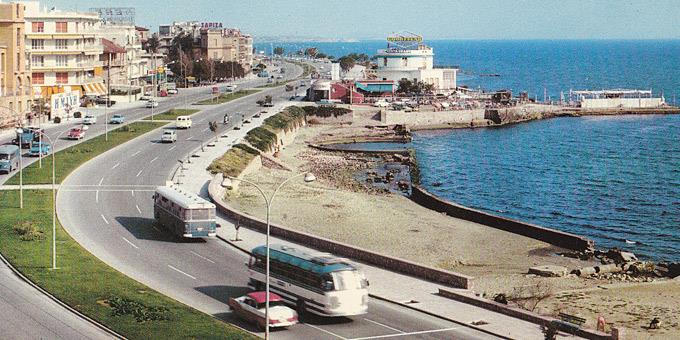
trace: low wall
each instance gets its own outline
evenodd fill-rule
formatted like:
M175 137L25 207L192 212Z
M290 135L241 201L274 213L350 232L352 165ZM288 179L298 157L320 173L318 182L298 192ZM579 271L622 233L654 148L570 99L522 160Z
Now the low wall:
M429 209L445 213L450 216L470 221L535 239L560 247L573 250L581 251L594 249L594 242L584 237L547 228L511 219L493 215L450 202L441 199L431 194L421 187L413 185L412 187L411 200Z
M419 111L413 112L395 111L383 109L380 114L382 124L389 125L394 125L398 124L405 125L417 125L421 126L451 124L468 124L476 120L484 120L484 109L461 110L449 111Z
M439 288L438 295L457 301L489 310L540 325L545 326L558 319L550 317L544 316L518 308L512 307L489 300L470 295L462 294ZM577 336L593 340L612 340L613 338L610 334L591 330L573 327L573 334Z
M452 272L425 266L405 260L384 255L299 231L291 230L275 224L270 224L270 231L271 235L293 242L369 264L389 270L458 288L467 289L472 289L472 277ZM210 183L208 189L210 197L220 211L230 219L239 221L240 225L261 232L266 232L266 222L231 208L223 199L224 193L218 174Z
M663 102L661 98L605 98L601 99L585 99L581 100L581 107L585 109L616 108L653 108L660 107Z

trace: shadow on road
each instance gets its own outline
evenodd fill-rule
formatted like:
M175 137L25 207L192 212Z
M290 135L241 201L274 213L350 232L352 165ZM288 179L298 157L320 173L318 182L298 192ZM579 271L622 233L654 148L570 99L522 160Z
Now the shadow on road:
M129 217L119 216L114 219L123 226L133 235L138 239L177 243L205 243L205 240L198 238L194 239L182 238L177 237L171 232L155 222L155 220L150 218L136 217Z
M251 291L248 286L232 286L221 285L217 286L206 286L193 288L196 290L214 299L223 303L227 304L230 297L239 297Z

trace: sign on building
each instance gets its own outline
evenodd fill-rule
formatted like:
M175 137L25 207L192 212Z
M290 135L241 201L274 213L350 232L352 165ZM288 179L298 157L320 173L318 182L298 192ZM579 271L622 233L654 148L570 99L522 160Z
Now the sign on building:
M214 22L203 22L205 23L201 23L201 28L208 28L206 29L215 28L222 28L223 26L223 24L222 23Z
M51 117L67 117L71 115L74 111L80 105L79 98L79 92L67 92L63 93L52 94L50 102L51 106Z
M98 13L102 21L107 22L113 23L122 24L134 25L135 21L135 8L131 7L104 7L100 8L89 8L90 12Z

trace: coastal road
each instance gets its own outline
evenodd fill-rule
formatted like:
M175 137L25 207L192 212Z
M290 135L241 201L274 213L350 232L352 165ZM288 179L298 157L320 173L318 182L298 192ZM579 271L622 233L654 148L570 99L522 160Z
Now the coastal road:
M161 131L143 136L114 149L83 165L63 182L57 198L58 214L61 222L70 234L89 251L108 264L129 276L163 293L197 309L255 332L253 327L232 316L228 309L228 298L246 293L248 276L245 255L218 239L178 240L154 225L151 196L155 186L164 185L179 160L186 160L187 154L215 136L208 128L207 121L220 120L225 112L232 115L229 126L219 126L227 135L237 121L237 112L249 116L261 110L254 102L268 93L278 102L286 100L288 95L282 88L275 88L219 106L210 106L193 116L194 127L188 130L179 130L177 144L162 144L157 141ZM349 318L307 318L304 323L286 330L273 332L274 339L354 339L382 337L389 338L485 339L494 337L466 327L403 307L371 299L368 315Z
M3 313L0 323L0 339L9 340L18 339L108 339L113 338L109 334L77 316L67 311L60 305L27 284L6 266L4 262L0 260L0 309Z

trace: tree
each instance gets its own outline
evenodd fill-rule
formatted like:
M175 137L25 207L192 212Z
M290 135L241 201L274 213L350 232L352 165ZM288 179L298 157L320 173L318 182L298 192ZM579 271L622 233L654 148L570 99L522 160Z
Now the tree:
M215 77L220 78L234 78L241 77L245 76L245 71L242 65L236 62L232 61L226 62L218 62L214 63L215 69Z
M318 49L315 47L312 47L305 49L304 54L307 56L311 56L309 57L315 58L318 52Z
M276 55L283 55L285 50L284 49L284 48L279 46L274 48L273 53Z
M325 53L318 52L320 53L317 53L316 57L319 59L323 59L328 57L327 56Z
M533 312L539 303L544 300L553 295L554 287L549 283L545 281L538 281L537 283L518 287L515 287L513 291L510 295L509 299L517 304L521 308Z
M153 36L147 40L144 44L143 49L144 49L148 52L153 53L157 53L160 42L157 36Z
M343 56L338 60L341 68L344 72L348 72L350 70L355 66L356 62L354 58L350 56Z
M411 80L405 79L401 79L398 84L397 93L402 93L404 94L411 93L413 88L413 83Z
M256 65L256 69L260 70L264 70L268 67L264 64L262 63L258 63L260 64Z

